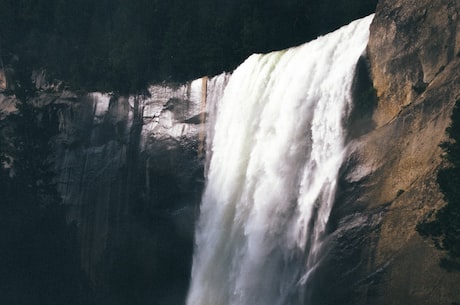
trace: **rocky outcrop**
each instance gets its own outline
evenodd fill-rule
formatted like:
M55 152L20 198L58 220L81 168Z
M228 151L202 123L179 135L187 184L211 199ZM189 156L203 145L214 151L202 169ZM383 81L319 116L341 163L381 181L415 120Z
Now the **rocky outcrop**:
M371 274L384 267L379 283L374 283L372 296L364 292L358 304L449 304L460 299L459 291L455 288L460 278L460 274L449 273L439 267L439 258L445 254L435 249L430 240L423 240L415 230L416 224L427 216L429 212L444 204L436 182L437 171L441 165L441 150L437 145L446 138L444 131L449 124L452 107L460 93L458 72L460 68L459 61L457 60L446 67L445 72L432 82L420 98L404 108L393 120L352 143L352 156L358 164L351 172L347 173L347 182L361 185L361 193L357 198L356 205L363 209L365 214L384 209L381 220L372 234L376 235L367 253L372 259L365 268L367 274ZM365 285L360 288L370 290Z
M460 273L439 268L439 260L446 254L434 248L433 242L419 236L415 229L416 224L445 203L436 182L437 171L443 166L439 145L444 139L453 106L460 98L460 2L444 0L380 0L371 29L367 62L371 82L377 95L377 104L369 106L369 112L354 114L349 144L349 158L343 167L339 190L328 228L327 252L316 272L312 296L313 304L411 305L460 303ZM198 151L203 118L201 80L182 87L153 86L145 96L123 97L95 94L81 96L49 84L44 72L34 74L34 83L39 93L35 103L53 104L59 117L61 133L56 140L56 165L59 188L65 204L69 207L68 220L78 227L82 248L82 263L93 284L103 294L113 296L112 302L101 295L101 304L138 304L153 300L159 304L182 304L188 284L193 243L193 223L203 184L204 158ZM15 111L13 96L1 95L0 114ZM0 73L0 90L8 89L5 75ZM368 71L360 68L358 78Z
M324 270L335 271L334 275L318 279L329 289L336 289L337 293L333 298L324 291L318 294L318 299L327 300L325 304L373 304L390 305L452 304L460 301L460 273L447 271L439 266L439 260L447 254L436 249L430 239L421 238L415 229L417 223L426 218L429 213L445 204L436 181L437 171L443 164L439 144L446 139L445 130L449 125L453 106L460 96L460 1L415 1L409 0L399 1L381 0L378 5L375 18L372 24L368 52L371 79L377 94L378 101L369 124L373 129L349 142L350 156L344 168L342 181L331 225L331 241L332 249L327 256Z
M372 77L379 99L378 111L374 115L375 120L380 127L395 117L401 109L416 101L427 88L460 53L460 40L459 5L458 1L418 1L414 0L396 1L389 1L381 0L378 4L374 21L371 26L371 34L369 44L369 53L372 69Z
M7 86L7 82L6 77L4 70L5 69L0 69L0 89L1 91L6 90Z
M152 299L157 304L183 304L190 276L193 246L194 224L204 180L205 153L201 151L206 107L211 107L221 93L226 77L212 79L206 91L206 80L200 79L182 86L154 85L143 95L128 97L97 93L78 93L66 90L62 84L48 82L44 71L33 74L32 81L36 90L31 102L40 107L46 106L59 123L59 134L53 139L55 172L58 189L67 208L67 221L77 228L81 249L81 264L91 283L99 304L150 304ZM16 110L16 97L5 93L0 95L0 118Z
M0 65L0 92L6 92L4 91L14 90L15 86L14 81L14 70L10 67L12 66L6 66ZM2 64L1 60L0 64Z
M57 105L65 104L57 110L62 131L56 141L58 182L64 202L69 208L68 221L76 224L81 239L83 268L90 278L97 292L114 298L113 302L144 302L148 299L157 299L162 304L180 304L183 300L188 284L193 245L193 224L203 182L203 169L204 159L197 156L198 134L203 122L191 119L201 113L201 81L175 88L164 86L152 86L144 96L120 97L95 93L80 97L76 96L51 101Z

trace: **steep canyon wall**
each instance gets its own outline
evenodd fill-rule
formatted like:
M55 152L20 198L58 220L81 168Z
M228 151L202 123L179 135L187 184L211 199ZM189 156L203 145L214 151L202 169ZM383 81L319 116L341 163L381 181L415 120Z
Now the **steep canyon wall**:
M393 305L450 304L460 301L460 273L449 272L439 267L439 261L445 254L435 248L431 241L420 237L415 229L416 224L445 203L436 182L437 171L443 166L439 144L446 139L445 130L449 123L453 106L460 98L460 2L443 0L380 0L370 32L367 58L362 60L357 79L362 78L375 88L376 103L368 106L368 112L352 115L348 144L348 158L342 167L338 193L328 226L327 250L316 273L313 290L314 304L358 304ZM59 118L61 134L55 139L57 180L64 202L69 208L68 221L77 224L82 248L82 265L104 300L112 304L127 302L145 304L154 300L160 304L184 304L190 273L193 244L193 228L205 176L205 154L198 153L203 127L203 81L199 80L184 86L153 86L143 96L123 97L95 94L77 94L48 85L41 74L36 74L35 83L39 92L35 101L42 104L54 104ZM222 77L209 80L206 92L207 107L214 107L227 79ZM14 100L11 96L1 95L1 109L2 113L14 111ZM211 154L210 145L213 129L208 129L206 154ZM0 72L0 89L7 89L7 77ZM207 122L212 125L216 118L207 116Z
M359 126L364 134L351 140L349 144L350 156L343 168L342 192L338 196L330 225L332 249L323 265L324 275L318 277L318 300L325 298L327 304L451 304L460 301L460 273L449 272L439 266L439 260L447 254L436 249L431 240L421 238L415 229L417 223L426 218L429 213L445 204L436 182L437 172L444 165L441 157L442 151L438 145L446 139L445 130L449 125L453 106L460 97L460 1L393 1L381 0L377 7L375 18L371 26L368 50L368 62L370 77L376 92L377 100L366 126ZM338 294L334 297L328 296L323 286L330 288L331 284ZM335 276L326 276L334 272Z
M40 107L48 106L59 123L59 133L53 140L56 182L64 204L67 208L67 222L76 226L81 246L81 264L93 287L98 304L149 304L154 300L160 304L183 304L190 277L194 224L203 186L205 155L204 151L205 117L206 107L212 107L226 80L226 75L209 80L209 87L206 78L182 85L153 85L144 94L129 97L97 93L78 93L67 90L61 85L47 82L45 72L32 75L36 91L30 102ZM5 92L0 95L2 116L16 111L14 95Z

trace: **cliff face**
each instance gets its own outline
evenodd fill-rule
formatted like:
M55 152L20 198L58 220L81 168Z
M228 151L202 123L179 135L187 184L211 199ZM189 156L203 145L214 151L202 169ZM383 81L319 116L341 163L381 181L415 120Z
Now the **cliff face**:
M3 69L0 69L0 90L4 91L7 87L6 77Z
M371 77L378 99L371 121L372 130L350 142L350 157L344 167L343 178L333 217L331 243L333 249L326 259L331 265L323 268L342 272L340 276L325 277L323 284L328 280L347 304L450 304L460 301L460 273L447 271L439 267L439 260L447 254L435 249L430 239L421 239L414 227L431 212L445 204L436 182L437 171L442 165L440 143L446 139L445 130L448 126L453 105L460 97L460 1L399 1L381 0L377 7L375 18L371 26L368 56ZM337 298L326 297L333 304L341 304Z
M193 225L196 208L199 202L203 180L203 157L198 154L200 129L205 128L199 118L202 108L201 80L180 87L152 86L146 96L116 97L94 93L80 98L61 108L59 112L62 133L57 140L57 168L60 193L69 209L68 220L78 225L82 249L82 263L96 290L114 298L113 302L137 302L142 304L150 299L158 300L159 304L181 304L187 290L193 246Z
M403 108L416 101L429 85L433 83L454 60L460 53L460 40L459 5L457 1L387 1L381 0L377 6L375 18L370 30L369 55L372 67L372 76L379 99L379 105L374 117L379 126L383 125L388 122Z
M127 97L94 93L77 93L66 90L59 85L47 83L45 73L36 73L32 76L36 91L30 102L40 107L48 106L59 123L59 133L53 140L55 169L57 186L67 210L67 222L76 225L81 246L81 264L95 291L97 304L147 304L154 300L158 304L183 304L189 281L192 257L194 224L204 179L204 117L206 97L210 108L220 90L207 94L206 79L200 79L182 86L151 86L144 95ZM0 118L16 110L14 95L0 94ZM221 83L217 78L210 81L209 91Z
M460 301L460 273L447 271L439 267L439 260L446 254L434 248L431 240L420 238L414 227L431 212L445 204L436 182L437 171L443 165L439 145L444 139L453 106L460 96L460 2L443 0L380 0L370 32L367 63L371 82L376 90L377 102L372 112L356 119L349 145L349 157L342 170L342 177L329 228L328 250L317 273L312 295L314 304L357 304L390 305L450 304ZM179 88L151 87L148 95L128 98L94 94L80 96L64 90L57 93L41 73L34 76L39 94L34 102L55 105L59 117L61 133L55 142L59 189L65 203L69 208L68 221L77 224L82 248L82 265L98 291L113 298L109 300L103 295L99 304L140 303L154 300L161 304L182 304L188 284L193 243L193 223L203 182L204 156L200 154L203 89L201 80ZM14 98L1 95L0 114L14 111ZM0 72L0 90L7 89L7 73ZM358 78L367 78L367 69L358 69ZM213 99L212 88L208 88L208 100ZM220 82L214 79L209 83L218 87Z

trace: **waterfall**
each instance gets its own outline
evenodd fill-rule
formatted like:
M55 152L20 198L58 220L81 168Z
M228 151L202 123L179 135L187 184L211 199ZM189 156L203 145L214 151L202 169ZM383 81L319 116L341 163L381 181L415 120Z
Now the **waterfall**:
M332 33L301 46L264 55L254 54L233 72L219 102L213 134L211 159L196 232L196 246L192 271L192 279L187 301L187 305L270 305L303 304L310 274L320 260L322 240L334 199L338 173L345 154L344 141L346 134L344 125L351 108L351 88L355 67L367 44L372 15L348 25Z

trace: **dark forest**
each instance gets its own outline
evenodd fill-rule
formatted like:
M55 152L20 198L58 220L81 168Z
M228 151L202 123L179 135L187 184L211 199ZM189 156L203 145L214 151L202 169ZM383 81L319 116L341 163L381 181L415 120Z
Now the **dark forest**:
M377 0L329 0L325 1L313 0L264 1L258 0L198 0L194 1L176 0L138 0L134 1L122 0L0 0L0 55L4 66L12 66L16 72L16 79L28 78L32 69L46 69L48 77L65 81L76 89L132 93L140 91L150 82L181 82L205 75L213 75L226 71L231 71L249 55L256 52L266 52L299 44L331 31L353 20L371 13L375 10Z

